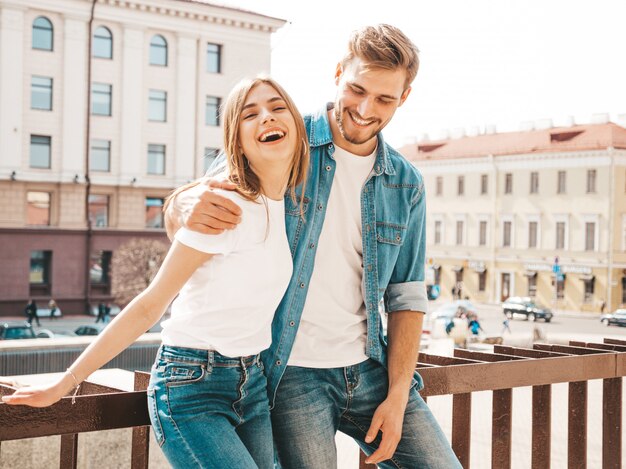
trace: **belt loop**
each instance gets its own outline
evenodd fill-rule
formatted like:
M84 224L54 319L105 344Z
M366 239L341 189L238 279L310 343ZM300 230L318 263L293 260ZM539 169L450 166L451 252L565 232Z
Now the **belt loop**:
M212 350L208 350L207 358L208 364L208 368L211 369L213 368L215 359L214 356L214 351Z

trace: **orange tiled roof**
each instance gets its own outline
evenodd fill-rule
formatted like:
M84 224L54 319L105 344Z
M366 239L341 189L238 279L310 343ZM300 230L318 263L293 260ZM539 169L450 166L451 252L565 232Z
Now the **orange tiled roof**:
M400 148L400 152L409 160L448 159L453 158L474 157L490 155L496 156L503 155L604 149L609 147L626 149L626 129L610 122L603 124L594 124L536 130L489 134L445 140L423 142L406 145Z

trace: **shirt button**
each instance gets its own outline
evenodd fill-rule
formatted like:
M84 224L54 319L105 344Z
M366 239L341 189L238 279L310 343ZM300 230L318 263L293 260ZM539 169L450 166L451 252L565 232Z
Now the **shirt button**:
M289 322L289 324L291 327L295 326L295 320L294 322L293 320Z
M368 224L366 224L366 232L369 232L370 230L370 225Z
M396 236L396 241L401 241L401 236L399 235Z
M331 169L332 169L330 165L326 165L325 169L327 170L325 171L331 171Z
M380 166L378 164L376 167L376 172L380 172L381 170Z
M368 188L366 186L363 191L365 192L363 193L367 193L368 192Z
M329 145L329 149L331 152L334 151L334 146L335 145L331 144Z
M370 271L372 271L372 266L371 264L367 266L368 271L372 272Z
M304 288L305 284L304 283L300 283L299 287L300 285L300 288Z
M309 245L309 249L310 247L311 249L315 247L315 244L314 243L310 243Z
M318 204L318 210L322 210L323 209L323 205L322 204Z
M281 360L276 360L276 362L275 362L277 366L279 366L283 363L282 362Z

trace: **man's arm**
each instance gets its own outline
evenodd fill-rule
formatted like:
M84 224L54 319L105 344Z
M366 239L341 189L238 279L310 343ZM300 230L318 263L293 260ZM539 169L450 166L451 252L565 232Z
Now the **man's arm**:
M387 333L388 343L388 365L389 387L387 397L375 411L372 422L365 439L368 443L374 440L380 430L383 434L379 448L365 461L370 464L376 464L392 457L401 438L405 410L408 402L409 392L418 357L424 314L420 312L410 311L397 311L388 315Z
M213 179L204 179L192 187L178 189L174 192L171 202L166 208L164 215L165 226L168 238L172 240L176 232L183 226L195 231L206 234L219 234L228 229L233 229L241 220L241 208L231 200L213 192L213 189L235 190L236 186L228 181Z

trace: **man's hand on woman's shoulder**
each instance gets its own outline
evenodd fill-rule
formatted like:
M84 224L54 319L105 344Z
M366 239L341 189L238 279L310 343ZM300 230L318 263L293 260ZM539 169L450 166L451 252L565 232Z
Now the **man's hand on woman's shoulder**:
M229 181L223 179L209 178L203 178L199 184L178 194L169 206L165 214L165 223L168 236L171 240L178 229L183 227L205 234L219 234L228 229L234 229L241 220L241 209L235 202L215 192L214 189L233 190L237 187Z

